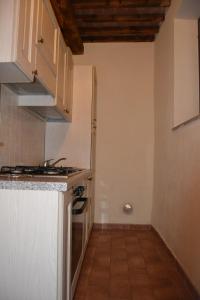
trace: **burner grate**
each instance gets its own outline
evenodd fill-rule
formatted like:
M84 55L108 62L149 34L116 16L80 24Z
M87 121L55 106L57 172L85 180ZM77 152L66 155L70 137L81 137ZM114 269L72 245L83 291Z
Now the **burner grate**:
M45 175L52 176L66 176L73 173L81 171L81 169L73 167L52 167L32 166L17 166L13 167L11 166L3 166L1 169L0 174L3 175L42 175L47 176Z

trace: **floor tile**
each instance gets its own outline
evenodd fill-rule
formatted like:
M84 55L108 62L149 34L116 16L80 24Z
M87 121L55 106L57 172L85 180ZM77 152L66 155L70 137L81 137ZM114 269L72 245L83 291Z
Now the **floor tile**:
M74 300L196 300L191 294L174 259L158 235L152 230L141 231L121 230L93 230L89 242L75 294Z
M110 284L110 298L113 299L117 299L115 298L122 299L131 299L131 286L129 280L123 280L115 279L111 279Z
M153 292L151 288L147 288L135 287L132 291L132 300L155 300L155 298Z

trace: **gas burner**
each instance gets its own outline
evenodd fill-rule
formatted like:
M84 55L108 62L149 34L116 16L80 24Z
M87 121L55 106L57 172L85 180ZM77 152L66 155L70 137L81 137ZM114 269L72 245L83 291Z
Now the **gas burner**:
M70 174L72 174L80 171L82 170L74 167L55 167L27 166L14 166L16 167L8 166L4 166L1 168L0 175L9 175L13 176L24 175L30 175L35 176L33 175L48 176L67 176Z
M62 168L55 168L47 167L49 168L45 168L43 171L43 174L48 175L62 175L66 173L66 170Z

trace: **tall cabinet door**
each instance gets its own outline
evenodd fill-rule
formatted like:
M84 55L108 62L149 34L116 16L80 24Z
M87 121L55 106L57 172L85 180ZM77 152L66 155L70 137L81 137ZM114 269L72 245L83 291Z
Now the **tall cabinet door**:
M54 96L56 92L56 82L57 60L57 53L58 31L58 25L51 6L49 2L44 0L39 0L38 28L36 40L36 68L38 72L38 77Z
M65 67L66 62L67 48L63 39L61 35L61 33L59 33L58 50L58 56L57 75L56 96L56 103L59 110L61 110L62 113L64 113L64 108L63 101L64 103L65 84L65 73L66 65Z
M17 45L16 62L19 66L29 77L32 82L33 78L33 73L35 66L35 41L37 21L37 1L33 0L21 0L17 3L19 3L19 7L18 30L18 38Z
M65 89L63 101L63 104L65 111L69 118L70 121L72 117L72 111L73 93L73 60L71 51L68 47L67 49L67 52L65 56Z
M97 121L97 83L95 69L93 66L92 73L92 100L91 119L91 169L93 173L95 173L95 169L96 153L96 139Z
M58 56L57 75L56 96L56 103L57 107L60 111L66 117L68 121L71 121L72 111L72 91L73 77L72 79L73 73L73 64L72 55L69 49L66 45L61 33L59 34L58 49Z
M96 71L94 67L93 66L92 73L92 100L91 119L91 154L90 158L91 160L91 166L92 176L91 176L89 185L90 187L90 197L91 201L90 206L90 225L91 227L94 221L95 211L95 172L96 168L95 164L96 160L96 140L97 120L97 86Z

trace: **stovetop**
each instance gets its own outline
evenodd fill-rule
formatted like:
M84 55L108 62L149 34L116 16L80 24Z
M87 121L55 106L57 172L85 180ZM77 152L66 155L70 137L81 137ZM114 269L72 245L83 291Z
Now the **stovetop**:
M3 166L0 171L0 175L7 175L14 176L27 175L38 176L36 175L45 176L68 176L70 175L81 171L81 169L74 167L53 167L33 166Z

